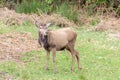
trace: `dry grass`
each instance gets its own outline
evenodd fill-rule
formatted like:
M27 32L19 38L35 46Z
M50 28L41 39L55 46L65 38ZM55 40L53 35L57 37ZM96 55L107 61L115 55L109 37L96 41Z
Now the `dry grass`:
M111 30L115 30L120 31L120 18L110 17L106 18L102 18L100 23L97 25L95 26L97 27L95 27L97 31Z
M28 20L32 23L34 23L34 21L33 17L37 20L41 22L42 23L49 23L49 22L53 24L54 25L56 25L62 27L69 27L67 26L73 27L77 27L77 26L74 22L69 20L65 17L60 16L62 15L56 14L47 15L45 14L40 14L38 15L34 14L28 15L23 13L21 14L17 13L13 10L10 10L6 8L0 8L0 20L4 22L7 25L19 25L23 24L26 20ZM102 16L103 17L96 15L93 16L95 17L91 17L85 16L88 14L80 14L79 16L78 25L81 24L83 24L88 27L93 23L95 26L96 24L95 29L99 31L99 30L102 31L110 29L116 30L120 31L120 18L117 18L109 16L104 16L106 17ZM101 22L98 24L99 20ZM97 23L98 25L96 25Z
M14 25L19 25L23 24L26 20L28 20L33 23L34 23L34 19L32 17L36 18L38 20L43 23L44 22L45 23L49 22L55 25L57 25L63 27L68 27L69 26L76 27L76 24L72 21L68 20L67 18L63 17L62 16L57 14L48 15L42 14L38 14L41 16L35 15L37 14L27 15L23 13L21 14L15 12L14 10L10 10L5 7L6 8L0 8L0 20L1 20L7 25L11 25L9 26Z
M27 33L20 33L12 32L14 33L10 33L2 34L0 36L0 53L1 57L0 55L0 61L2 61L6 59L6 60L10 60L15 59L20 60L18 58L20 57L19 53L24 52L24 51L27 52L34 50L38 50L39 48L39 47L38 43L36 39L32 39L31 34Z

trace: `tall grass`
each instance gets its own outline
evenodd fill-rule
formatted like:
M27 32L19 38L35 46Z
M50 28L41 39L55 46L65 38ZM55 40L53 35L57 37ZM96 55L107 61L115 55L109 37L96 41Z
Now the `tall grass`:
M3 7L4 5L5 0L4 2L4 0L0 0L0 7Z
M45 13L48 13L51 9L52 8L48 5L50 4L44 1L35 0L27 1L29 0L25 0L20 4L16 4L15 8L17 12L22 13L37 13L38 11L39 10Z
M61 2L58 0L59 1L55 0L56 1L52 0L46 0L42 1L38 0L34 0L28 1L30 0L24 0L21 4L17 4L15 9L16 9L17 12L24 13L55 13L60 14L65 17L75 22L76 23L81 22L79 21L78 21L80 17L79 18L80 13L81 15L85 15L84 14L89 16L93 15L98 14L98 15L109 14L115 11L113 7L113 3L112 2L114 1L110 1L108 6L107 2L108 4L108 1L106 0L96 0L92 1L90 0L86 0L86 4L85 2L83 9L82 7L81 10L78 10L76 5L74 0L73 2L72 0L72 4L70 3L68 2L70 1L63 1ZM116 13L119 14L120 14L120 7L118 6L117 10L116 8ZM65 3L62 3L63 2Z
M76 8L72 5L70 6L68 3L64 2L66 3L61 3L61 5L54 6L53 8L52 4L51 6L49 2L44 1L40 2L39 0L31 0L31 2L30 2L26 0L24 0L21 4L17 4L15 8L17 12L22 13L36 13L40 11L40 12L44 13L48 13L52 11L53 9L53 12L60 14L65 17L69 19L75 21L73 22L77 22L78 18L78 12Z
M32 0L31 2L24 0L21 4L17 4L15 8L17 12L22 13L22 12L27 13L33 13L37 12L37 8L41 7L40 6L39 2L36 0Z
M63 3L59 6L57 6L56 11L56 13L61 14L63 16L67 17L69 19L74 21L75 22L79 21L78 20L78 14L79 14L76 8L77 7L71 6L67 3Z

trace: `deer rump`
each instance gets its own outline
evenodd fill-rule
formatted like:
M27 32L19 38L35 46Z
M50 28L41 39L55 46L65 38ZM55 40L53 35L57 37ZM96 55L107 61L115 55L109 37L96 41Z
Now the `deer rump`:
M69 28L62 28L64 29L54 30L50 30L46 33L48 34L44 36L40 34L40 31L39 34L39 39L38 40L40 45L46 49L48 51L49 51L53 48L56 48L56 51L60 51L65 49L66 47L67 49L67 45L72 42L73 44L73 45L70 46L74 46L74 42L75 42L77 34L71 29Z

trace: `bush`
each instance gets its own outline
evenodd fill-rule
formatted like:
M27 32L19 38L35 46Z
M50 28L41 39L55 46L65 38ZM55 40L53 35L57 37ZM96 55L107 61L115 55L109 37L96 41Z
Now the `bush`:
M15 8L17 12L22 13L22 12L27 13L32 13L33 11L33 13L37 12L37 8L41 7L40 6L37 0L33 0L30 2L29 2L25 0L20 4L16 4L16 7Z
M3 7L5 2L4 0L0 0L0 7Z
M120 3L116 11L116 12L120 17Z
M69 19L74 21L75 22L79 21L78 20L78 12L73 6L71 7L67 4L69 3L63 3L59 6L57 6L56 11L56 13L61 14L63 16L67 17Z
M40 2L39 0L35 0L27 1L29 0L25 0L20 4L16 4L16 8L15 8L17 12L22 13L22 12L25 13L35 13L39 11L37 10L43 11L41 12L48 13L51 9L51 7L49 5L49 1L48 3L45 1Z
M76 8L75 10L75 6L74 8L72 4L72 6L68 5L68 3L61 3L61 6L60 4L55 6L54 8L51 4L53 2L48 0L47 2L46 0L41 2L38 0L33 0L30 2L26 0L25 0L20 4L16 4L16 8L15 8L17 12L22 13L40 13L38 12L44 13L55 12L62 15L63 16L67 17L69 19L74 21L75 22L79 21L78 20L78 13Z

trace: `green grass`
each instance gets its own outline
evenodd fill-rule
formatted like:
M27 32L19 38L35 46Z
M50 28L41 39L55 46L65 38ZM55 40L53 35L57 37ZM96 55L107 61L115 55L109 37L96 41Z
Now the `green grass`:
M23 25L18 25L20 26L16 25L10 26L4 25L1 21L0 24L1 24L0 27L0 34L3 34L13 32L17 32L22 33L27 32L32 34L35 39L37 36L38 31L37 33L38 29L34 26L32 26L34 25L28 22L30 21L26 21Z
M45 70L46 54L45 50L33 51L29 52L25 52L21 53L21 57L20 59L21 63L10 61L0 62L0 72L5 72L10 75L14 77L15 80L120 80L120 40L118 39L110 39L107 34L109 34L109 31L105 32L97 32L84 29L75 29L75 30L78 34L76 45L75 49L79 51L80 58L82 67L82 71L78 71L77 66L77 61L75 64L75 72L71 73L70 69L71 67L71 56L67 51L57 52L57 68L59 72L58 74L54 74L53 70L52 55L52 53L50 57L50 66L49 64L50 70L48 71ZM28 32L32 34L33 36L33 38L37 38L37 28L31 24L27 23L24 23L26 24L20 26L4 27L0 28L0 33L3 34L11 32Z

